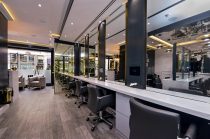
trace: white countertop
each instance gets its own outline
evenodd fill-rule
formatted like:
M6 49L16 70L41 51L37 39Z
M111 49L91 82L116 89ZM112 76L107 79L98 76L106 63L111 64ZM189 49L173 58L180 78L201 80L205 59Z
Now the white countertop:
M71 77L87 82L91 84L95 85L112 90L129 96L137 98L156 104L163 106L182 112L189 114L208 120L210 120L210 98L199 96L188 94L187 94L165 90L150 88L145 89L147 90L133 88L126 86L121 83L117 84L109 81L107 82L97 80L99 79L93 78L86 78L82 76L75 76L71 75Z
M188 82L188 83L201 79L205 77L203 76L195 76L197 77L184 78L186 79L177 78L176 81L184 82ZM162 79L167 81L168 80L173 80L170 78L168 79Z

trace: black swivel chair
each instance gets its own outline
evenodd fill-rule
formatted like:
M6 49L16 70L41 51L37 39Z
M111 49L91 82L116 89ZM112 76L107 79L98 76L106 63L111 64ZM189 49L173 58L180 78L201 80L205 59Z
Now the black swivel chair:
M76 87L75 91L75 95L77 98L76 102L74 103L77 104L78 104L78 108L80 108L81 105L86 104L87 104L87 94L88 96L87 84L84 82L77 80L75 82Z
M67 90L66 95L69 99L70 97L75 95L76 85L75 80L72 78L71 77L68 83L68 92Z
M179 139L180 131L180 115L177 113L167 111L155 108L145 105L137 100L135 99L131 99L130 102L131 113L130 120L130 139ZM193 124L191 124L182 139L196 139L196 126Z
M106 119L114 117L113 116L113 115L106 112L105 110L108 106L109 107L113 106L114 102L114 95L112 94L106 94L108 93L104 90L100 88L89 84L88 87L88 107L91 111L91 112L86 120L89 121L91 119L92 122L94 122L92 127L91 130L92 131L94 131L98 123L102 122L106 123L109 127L111 129L113 128L113 124L109 121Z

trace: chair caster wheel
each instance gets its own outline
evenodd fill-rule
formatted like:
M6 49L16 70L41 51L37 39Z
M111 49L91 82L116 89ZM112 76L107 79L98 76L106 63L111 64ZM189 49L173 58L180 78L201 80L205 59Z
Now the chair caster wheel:
M113 125L109 127L110 131L113 127Z
M91 119L87 118L86 117L86 121L89 121Z
M74 103L77 104L77 102Z
M92 133L95 129L95 127L92 127L91 129Z

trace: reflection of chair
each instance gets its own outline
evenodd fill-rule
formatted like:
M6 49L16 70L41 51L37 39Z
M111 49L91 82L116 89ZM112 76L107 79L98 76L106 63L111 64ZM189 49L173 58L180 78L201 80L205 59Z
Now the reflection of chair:
M22 76L20 76L19 79L19 88L20 88L24 89L25 87L25 78Z
M76 87L75 94L77 96L77 100L76 100L75 104L78 104L78 108L80 108L81 105L86 104L87 104L87 101L86 101L88 93L87 90L87 86L85 85L88 85L84 82L77 80L75 82Z
M46 80L44 76L36 76L34 77L29 77L28 80L28 85L29 89L32 87L37 87L41 89L41 88L45 88L46 84Z
M111 130L113 126L113 124L109 121L106 119L113 117L113 115L106 113L105 110L108 107L110 107L114 105L114 95L112 94L107 94L107 92L105 90L101 89L98 87L92 85L88 85L88 107L91 111L92 113L88 116L87 121L91 119L94 123L91 129L93 132L95 128L98 123L102 122L106 123L109 127Z
M179 132L181 131L180 126L180 115L177 113L172 112L155 108L146 105L142 103L135 99L131 99L130 102L131 113L130 120L130 139L175 139L179 138L181 133ZM195 124L191 124L182 138L183 139L196 139L196 128Z
M196 95L204 96L203 92L198 90L188 90L176 88L169 88L170 91L172 91L184 93Z

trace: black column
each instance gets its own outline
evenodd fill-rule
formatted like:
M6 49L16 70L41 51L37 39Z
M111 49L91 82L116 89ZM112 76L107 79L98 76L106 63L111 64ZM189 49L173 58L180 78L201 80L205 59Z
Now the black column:
M172 72L173 80L176 80L176 76L177 64L177 53L176 55L177 49L177 45L175 42L173 45L173 51L172 64Z
M54 49L51 49L51 84L53 87L54 83Z
M8 22L7 20L1 12L0 13L0 88L8 87L9 83L8 70L8 47L7 43L8 35Z
M121 45L123 46L120 46L120 51L119 66L119 80L125 80L125 45Z
M105 50L106 42L105 37L106 39L106 22L105 20L101 22L98 27L99 34L98 38L99 46L98 52L99 54L98 59L99 63L98 64L99 69L98 70L98 79L104 81L105 81L105 63L106 55Z
M63 71L61 72L65 73L65 56L62 56L63 62L62 60L63 64Z
M90 34L86 35L85 40L85 76L88 77L89 77L89 35Z
M137 88L145 89L146 87L146 53L147 33L147 0L128 0L128 2L126 5L126 56L126 77L125 82L127 86L131 86Z
M80 44L75 44L74 49L74 74L75 76L79 76L80 74L80 53L81 49L79 45Z

